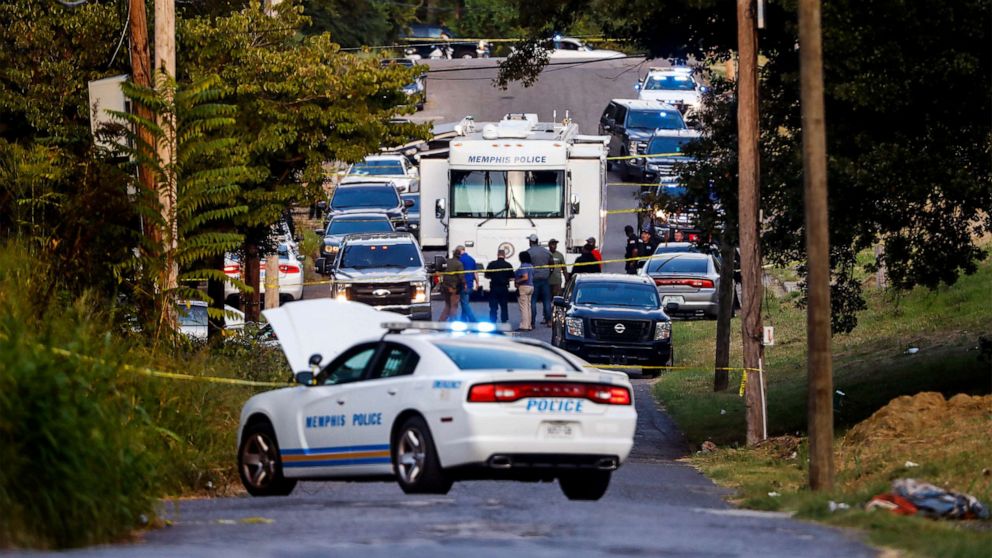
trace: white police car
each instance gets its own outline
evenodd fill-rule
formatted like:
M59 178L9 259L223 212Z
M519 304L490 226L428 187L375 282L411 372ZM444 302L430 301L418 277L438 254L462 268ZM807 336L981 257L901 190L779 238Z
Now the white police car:
M238 471L248 492L257 496L289 494L299 479L377 479L394 477L406 493L447 493L454 481L472 479L557 480L569 499L598 500L606 491L612 472L624 461L632 448L636 419L631 386L626 375L588 367L584 361L544 343L490 333L493 324L474 324L474 332L465 324L419 323L357 303L325 299L301 302L265 312L296 374L297 385L253 396L242 409L239 428Z

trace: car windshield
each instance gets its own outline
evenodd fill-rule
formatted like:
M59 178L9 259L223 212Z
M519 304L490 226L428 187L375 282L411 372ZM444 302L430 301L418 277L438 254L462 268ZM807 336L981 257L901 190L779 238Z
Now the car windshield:
M683 146L690 142L694 138L674 137L656 137L650 140L647 153L649 154L673 156L681 156Z
M390 232L394 230L388 219L384 217L368 217L364 218L337 218L332 220L327 230L327 235L341 235L357 233L378 232Z
M556 370L560 371L577 370L574 366L562 357L546 347L517 342L509 343L480 343L469 338L449 339L434 342L436 346L463 371L500 369L507 370Z
M370 175L394 175L401 176L405 174L403 167L400 161L392 160L372 160L353 164L349 172L349 175L365 176Z
M647 274L706 274L708 271L708 259L697 257L690 258L674 256L670 257L650 260L647 269Z
M529 170L513 171L481 170L454 170L450 173L452 206L451 217L501 218L560 218L563 214L565 180L564 171Z
M680 114L677 110L663 110L653 109L651 110L631 110L628 117L626 127L630 129L647 129L654 130L659 129L674 130L687 128Z
M388 186L351 186L339 188L335 191L331 204L333 209L367 208L380 208L393 209L399 205L399 199L395 188Z
M207 307L202 305L192 305L188 306L180 302L176 307L180 326L188 327L201 326L208 326L208 318Z
M676 74L674 75L653 75L648 78L644 88L646 90L668 90L691 91L695 90L696 86L694 82L690 76Z
M654 286L628 283L618 283L598 282L588 283L582 282L576 286L575 299L576 304L596 306L612 306L631 307L655 309L659 307L659 301L657 292Z
M408 211L414 213L419 213L420 209L420 198L419 194L417 195L406 195L402 196L403 201L409 200L414 201L413 205L408 208Z
M420 254L415 245L410 243L386 243L382 244L350 244L345 247L340 267L352 269L363 269L385 267L402 268L423 266Z

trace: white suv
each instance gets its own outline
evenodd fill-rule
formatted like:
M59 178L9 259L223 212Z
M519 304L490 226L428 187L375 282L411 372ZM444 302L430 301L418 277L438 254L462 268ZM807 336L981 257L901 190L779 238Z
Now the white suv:
M683 66L665 67L652 67L642 81L638 83L636 87L639 92L639 100L657 100L674 106L684 113L698 110L701 105L701 98L704 91L703 87L695 81L692 68Z

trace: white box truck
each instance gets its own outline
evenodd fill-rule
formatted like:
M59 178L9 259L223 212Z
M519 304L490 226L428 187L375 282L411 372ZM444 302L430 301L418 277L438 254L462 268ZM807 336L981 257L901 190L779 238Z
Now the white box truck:
M497 257L497 250L503 248L514 267L519 266L518 253L528 248L528 235L536 234L544 246L551 237L556 239L570 266L588 237L595 237L602 245L605 226L607 136L579 135L577 124L567 118L561 122L539 122L536 114L508 114L500 122L478 123L468 116L456 125L437 125L435 139L447 138L447 147L434 148L420 155L422 219L421 242L426 250L447 250L463 244L482 268ZM429 218L432 206L435 219Z

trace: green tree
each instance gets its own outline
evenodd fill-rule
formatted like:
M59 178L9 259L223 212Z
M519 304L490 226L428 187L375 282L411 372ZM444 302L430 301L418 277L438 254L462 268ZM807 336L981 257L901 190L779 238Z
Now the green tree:
M985 254L977 242L992 229L992 164L992 123L982 116L992 113L992 75L990 71L989 0L942 1L906 0L842 1L825 4L823 14L824 79L827 122L833 317L834 331L850 331L856 324L856 313L864 304L858 274L857 254L879 242L884 245L884 255L865 269L884 264L896 288L952 284L961 273L972 273ZM758 40L765 61L760 77L762 203L766 217L762 240L764 254L779 264L805 260L801 173L801 133L795 0L766 1L766 25ZM604 14L608 33L647 49L652 56L724 60L737 47L734 5L714 0L684 0L662 3L640 0L621 5L589 0L517 1L522 21L537 22L529 29L537 37L551 28L567 28L577 15L592 9ZM524 48L504 63L499 80L533 79L535 67Z
M244 236L242 278L251 289L244 308L249 319L258 319L259 259L266 249L271 227L293 202L311 203L324 196L325 162L358 160L385 145L398 145L427 136L428 126L396 121L396 117L415 110L401 88L414 79L415 70L396 66L381 68L377 58L342 53L329 34L302 36L297 32L307 24L301 7L285 1L271 17L255 6L219 19L194 18L180 22L180 78L195 79L215 73L220 75L227 98L237 107L237 123L232 133L246 157L248 176L242 187L241 201L249 210L234 221Z
M144 119L134 114L119 112L111 113L124 124L126 143L122 147L134 164L144 164L152 168L160 191L170 184L176 184L176 201L174 214L163 217L158 197L135 186L143 216L155 224L172 247L163 251L162 245L145 239L141 256L122 265L122 270L145 277L145 287L174 261L179 267L179 287L168 291L146 290L138 294L155 299L153 307L158 309L155 326L160 335L166 327L171 334L172 321L167 318L176 301L185 299L202 300L207 297L194 286L204 280L222 282L227 279L220 267L216 266L217 258L239 247L245 237L230 225L248 212L247 206L239 202L241 192L238 184L247 176L247 168L239 163L238 142L228 133L234 128L236 107L220 102L222 96L220 77L212 76L180 88L167 76L159 74L159 90L151 90L126 82L123 87L127 97L146 106L156 117L157 122ZM155 146L141 146L142 128L160 146L164 145L175 154L172 161L166 164L158 158ZM177 234L171 243L173 229Z
M318 34L329 33L332 40L342 47L351 48L394 44L397 38L404 34L409 23L414 20L417 3L388 0L303 0L304 13L311 19L310 25L304 29L309 34Z

